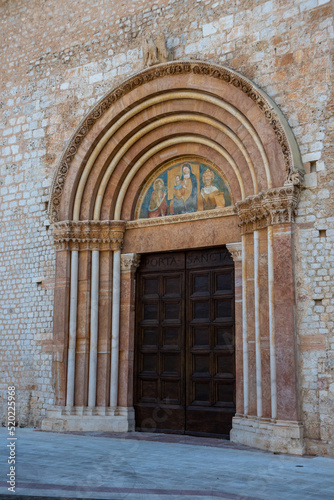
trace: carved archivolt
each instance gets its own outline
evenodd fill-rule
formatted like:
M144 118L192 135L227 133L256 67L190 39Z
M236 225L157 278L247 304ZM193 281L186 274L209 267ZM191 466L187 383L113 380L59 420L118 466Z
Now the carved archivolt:
M125 222L121 221L63 221L55 224L53 233L56 250L116 250L121 249L123 242L123 238L125 230Z
M230 70L217 65L200 62L171 62L155 66L136 75L112 91L98 103L89 115L85 118L72 138L63 156L53 182L50 204L50 216L53 221L59 221L59 207L65 181L70 165L81 143L89 131L100 117L116 102L134 89L146 83L166 76L184 74L198 74L224 81L224 82L237 88L252 100L264 114L274 132L281 147L285 162L286 172L286 184L300 184L302 174L294 167L290 144L277 112L263 94L249 80Z
M240 226L243 234L252 232L270 225L294 222L300 193L300 187L296 185L290 184L279 188L275 188L262 192L257 195L248 197L245 199L236 203L234 209L241 221Z

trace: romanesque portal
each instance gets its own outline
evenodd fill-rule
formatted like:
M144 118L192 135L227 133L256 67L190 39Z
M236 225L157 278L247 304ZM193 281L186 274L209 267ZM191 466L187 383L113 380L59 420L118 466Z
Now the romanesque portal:
M54 341L58 348L53 361L57 403L43 423L43 429L128 431L135 428L134 402L139 426L146 428L138 421L154 419L160 429L159 410L167 393L171 407L184 398L199 403L186 424L195 432L227 434L226 409L233 413L231 440L267 449L303 453L303 429L300 423L297 384L294 305L293 242L294 219L303 173L299 152L291 130L277 106L249 80L226 68L205 63L175 62L159 65L138 74L108 94L79 126L66 151L53 183L51 207L57 256L55 300ZM169 292L163 289L164 269L155 278L158 291L147 293L143 271L148 255L175 252L186 257L191 252L224 252L230 275L224 278L224 267L198 268L197 284L188 285L184 298L179 292L189 278L175 278ZM157 344L153 333L164 321L181 330L175 344ZM193 385L184 394L172 384L185 368ZM142 321L151 321L151 344L145 344ZM136 306L136 275L144 301ZM177 303L188 300L184 321ZM187 349L183 359L167 345ZM196 275L197 271L186 266L181 273ZM219 337L219 329L227 327L233 330ZM165 307L165 316L158 317L156 309ZM172 300L163 300L165 293L175 295ZM233 270L234 284L226 285ZM134 390L134 378L143 388ZM167 392L161 392L161 385L170 386ZM174 407L175 419L181 418Z

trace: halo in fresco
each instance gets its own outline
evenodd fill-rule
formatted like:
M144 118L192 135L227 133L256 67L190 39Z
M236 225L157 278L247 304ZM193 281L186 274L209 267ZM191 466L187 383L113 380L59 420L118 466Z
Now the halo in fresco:
M183 214L209 210L226 207L232 205L232 197L230 188L224 175L212 162L196 157L183 157L169 162L160 167L146 183L138 200L135 215L135 219L141 219Z

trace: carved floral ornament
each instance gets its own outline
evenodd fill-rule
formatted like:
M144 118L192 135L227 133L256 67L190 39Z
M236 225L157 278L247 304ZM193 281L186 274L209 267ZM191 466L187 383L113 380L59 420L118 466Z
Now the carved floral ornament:
M50 217L53 222L59 221L59 207L65 181L71 163L82 141L99 118L116 102L134 89L148 82L171 75L186 74L198 74L223 81L239 89L247 95L259 108L264 114L274 132L279 143L284 157L286 172L286 184L298 184L302 182L303 173L296 169L292 160L292 155L288 139L277 114L270 103L264 96L249 80L230 70L217 65L200 62L172 62L154 66L131 78L111 92L100 101L80 125L72 138L62 158L52 185L50 205Z
M295 185L287 185L282 187L276 188L261 192L257 195L248 197L245 199L236 203L234 207L234 212L239 216L241 230L243 234L252 232L270 225L294 222L300 193L300 187Z
M53 233L56 250L117 250L122 248L124 232L125 232L125 222L121 221L63 221L55 224Z

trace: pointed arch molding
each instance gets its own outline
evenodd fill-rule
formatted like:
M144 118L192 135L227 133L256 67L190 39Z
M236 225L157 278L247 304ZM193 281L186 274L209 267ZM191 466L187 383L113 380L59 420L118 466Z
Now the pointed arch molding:
M116 181L119 185L113 194L121 190L121 203L124 199L125 190L130 188L134 177L145 163L151 160L160 163L157 154L163 149L171 149L176 144L194 144L208 152L227 158L237 175L236 200L242 200L248 196L258 194L258 183L262 190L288 185L299 185L303 177L303 168L298 147L288 123L275 103L259 88L247 78L225 67L205 62L181 62L160 64L138 73L115 88L101 100L77 128L68 145L55 174L51 191L49 210L51 220L55 222L66 219L80 220L81 216L77 201L72 196L81 186L83 192L92 172L86 167L89 161L92 167L103 149L112 140L114 135L134 117L153 106L168 102L191 102L193 105L167 112L160 108L160 115L154 116L130 135L128 130L125 138L115 140L115 152L109 149L107 153L109 164L102 169L92 191L96 197L95 206L90 215L94 219L113 219L112 215L101 217L103 198L108 191L108 184L117 166L126 156L129 149L139 141L144 141L142 152ZM246 165L244 179L241 179L234 161L224 146L225 138L237 149ZM150 142L145 143L145 138L159 127L166 128ZM270 154L280 156L273 167L281 173L272 172ZM219 119L222 114L230 116L230 125ZM76 159L77 167L75 175L71 178L70 170ZM243 183L252 184L252 191L244 192ZM91 142L82 155L81 150L86 140ZM258 158L251 158L254 147L258 152ZM191 122L194 126L190 133L185 125ZM106 115L110 116L110 122L101 124ZM66 189L73 194L63 200ZM63 204L72 205L68 210L61 210ZM93 150L93 144L101 144L100 148ZM275 143L271 154L270 141ZM258 121L262 121L261 130L257 126ZM260 182L260 177L266 177L266 182ZM122 147L117 146L124 140ZM257 166L263 164L262 170ZM193 132L201 129L201 133ZM207 105L208 113L204 110Z

